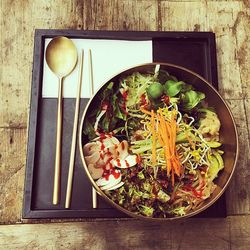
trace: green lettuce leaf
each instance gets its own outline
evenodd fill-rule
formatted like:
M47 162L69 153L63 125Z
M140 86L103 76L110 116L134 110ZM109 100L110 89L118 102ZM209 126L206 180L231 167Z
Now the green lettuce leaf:
M85 120L83 128L83 133L88 136L89 140L91 140L95 138L96 136L96 134L93 126L92 123L91 123L87 120Z

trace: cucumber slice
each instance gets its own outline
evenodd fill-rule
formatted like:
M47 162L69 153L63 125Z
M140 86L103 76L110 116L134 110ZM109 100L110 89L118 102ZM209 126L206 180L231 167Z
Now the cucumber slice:
M224 163L223 159L219 153L215 151L214 153L213 151L213 155L210 156L209 160L210 164L208 172L208 176L211 180L212 182L218 175L219 171L223 169L224 167Z
M219 163L217 159L214 155L211 155L209 160L210 164L208 171L208 176L211 180L212 181L217 177L219 170Z
M219 142L214 141L210 142L207 142L207 145L212 148L217 148L221 146L221 143Z
M219 153L215 151L214 153L213 151L213 154L216 158L219 164L219 170L223 169L224 167L224 162L222 157Z

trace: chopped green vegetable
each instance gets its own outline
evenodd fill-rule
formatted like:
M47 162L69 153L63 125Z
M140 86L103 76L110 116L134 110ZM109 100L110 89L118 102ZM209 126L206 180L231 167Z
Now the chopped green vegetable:
M223 169L224 165L224 162L220 154L216 151L214 151L213 154L216 158L219 164L219 170Z
M147 93L149 97L153 99L157 99L162 96L163 92L163 90L164 90L162 85L160 83L156 82L152 84L147 88Z
M149 217L152 217L154 210L154 208L153 207L149 207L144 205L140 205L139 207L141 212L145 215Z
M184 131L177 134L176 139L176 143L184 143L189 141L190 140L194 141L199 140L200 140L199 138L194 135L191 131L187 130L187 131L184 132Z
M150 183L146 180L147 181L143 182L143 189L147 192L151 193L152 189L152 187Z
M188 91L181 95L182 107L186 110L190 110L197 106L200 102L202 100L205 98L205 94L197 91L191 90Z
M91 140L95 138L96 136L96 135L93 125L88 121L90 120L85 120L84 123L83 129L83 133L88 136L89 140Z
M112 82L110 82L105 89L101 94L100 97L101 101L103 101L108 100L110 96L113 92L113 87L114 83Z
M183 207L180 207L176 208L171 211L173 214L180 216L182 216L186 214L185 209L185 207L181 206Z
M153 75L147 74L142 74L138 72L136 72L122 80L121 83L122 88L128 92L128 94L126 104L128 110L133 107L137 104L140 103L141 97L142 95L146 93L146 89L153 83L155 82L155 79Z
M218 152L214 151L213 153L214 154L209 157L210 166L209 164L209 166L208 175L211 180L213 180L217 177L220 170L223 169L224 165L223 160L221 156Z
M217 148L221 146L222 144L220 142L214 141L209 141L211 142L207 142L207 145L212 148Z
M137 175L140 180L145 179L145 177L143 173L143 171L144 170L140 171Z
M111 101L113 109L113 113L115 117L123 120L126 120L126 114L123 112L122 112L120 107L119 104L117 95L113 95Z
M177 82L172 80L168 80L165 84L164 86L164 90L165 94L171 97L173 97L180 93L180 92L184 85L184 82L181 81Z
M166 202L170 200L170 196L164 192L165 191L160 190L157 195L157 199L161 201L162 202Z

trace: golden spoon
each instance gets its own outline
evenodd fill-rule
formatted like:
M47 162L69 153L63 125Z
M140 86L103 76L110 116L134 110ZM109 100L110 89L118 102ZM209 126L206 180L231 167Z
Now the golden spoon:
M58 204L59 199L60 185L60 175L61 145L61 141L62 119L62 96L63 82L63 78L71 73L75 66L77 61L77 50L73 42L69 39L65 37L56 37L50 41L47 47L46 52L46 60L49 67L53 73L57 76L59 81L58 96L58 102L57 121L56 144L55 166L54 175L53 201L54 205Z

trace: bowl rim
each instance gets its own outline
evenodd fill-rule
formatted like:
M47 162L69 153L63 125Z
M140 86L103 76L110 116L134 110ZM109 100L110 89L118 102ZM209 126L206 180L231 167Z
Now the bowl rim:
M228 185L231 180L235 170L238 161L239 153L239 141L237 129L234 117L228 105L224 99L214 86L204 78L197 73L193 71L182 66L170 63L160 62L153 62L149 63L145 63L132 66L125 69L115 74L103 83L100 86L93 95L92 95L87 104L82 115L80 123L78 139L79 143L78 142L80 154L84 169L92 185L100 196L111 205L120 211L121 211L133 218L136 218L141 220L150 221L170 221L183 219L195 216L205 210L217 201L225 191ZM225 106L231 118L235 134L236 140L236 149L234 161L232 170L225 184L221 189L217 195L209 202L205 205L183 216L177 216L173 217L161 218L149 217L134 213L124 208L113 201L102 191L90 175L83 153L82 135L83 125L88 109L95 97L99 92L101 88L115 77L135 68L146 66L154 66L159 65L163 65L179 69L187 72L197 77L211 88L218 96L222 102Z

